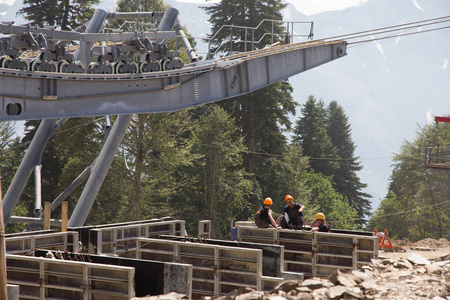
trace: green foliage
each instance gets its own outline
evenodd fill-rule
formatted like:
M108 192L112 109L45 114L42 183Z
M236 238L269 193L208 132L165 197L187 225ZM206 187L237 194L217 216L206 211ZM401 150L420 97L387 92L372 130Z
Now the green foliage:
M331 101L328 107L327 135L331 141L333 147L337 149L339 159L337 162L338 166L333 175L333 185L337 192L345 196L348 200L349 204L357 210L359 218L362 219L366 216L370 216L371 205L370 202L371 195L361 191L368 186L361 182L356 172L360 171L363 168L354 156L355 146L351 136L351 132L350 125L342 107L335 101Z
M25 19L30 21L35 25L41 27L45 25L54 26L63 30L72 30L88 21L92 16L94 12L93 6L97 5L101 1L97 0L89 0L91 1L83 0L23 0L24 7L19 10L17 14L19 15L23 15Z
M333 192L339 195L343 199L341 202L357 211L358 218L355 219L361 226L364 222L364 217L370 215L370 195L361 191L368 185L360 182L356 172L362 169L354 155L355 146L351 138L351 134L350 125L342 107L336 101L332 101L326 109L323 100L316 100L311 94L301 109L302 114L297 121L294 131L293 142L297 143L303 147L303 154L310 157L311 172L319 173L325 176L332 186ZM337 197L330 197L316 193L315 197L321 197L325 199L333 199ZM335 211L334 205L329 201L323 203ZM321 180L315 183L320 184ZM344 206L342 209L347 210Z
M309 96L306 102L301 108L302 116L297 120L294 132L293 141L297 143L303 147L303 154L310 157L310 165L313 170L321 173L327 176L332 176L338 168L339 166L335 159L338 155L338 151L333 145L327 134L327 113L323 100L317 101L313 96Z
M310 206L305 211L305 217L307 220L314 221L316 212L321 212L325 214L328 223L330 223L333 228L346 229L353 229L351 230L362 228L358 223L359 219L356 210L350 206L347 200L334 189L329 179L321 173L315 173L313 170L307 173L307 184L311 194Z
M186 168L192 165L197 156L191 153L192 142L188 138L192 129L196 123L191 118L189 109L180 112L143 115L136 116L126 135L123 143L124 147L121 151L126 161L121 160L123 176L131 190L126 195L124 204L121 208L121 213L133 219L150 218L169 216L180 216L180 212L173 209L166 202L173 197L178 197L179 193L192 184L192 179L186 172Z
M13 179L21 160L25 153L25 147L20 143L20 139L18 137L14 137L15 129L15 122L0 122L0 172L1 198L3 199L9 186ZM17 205L14 210L14 215L26 216L29 211L27 204L22 202ZM21 224L8 224L5 228L6 233L21 231L26 227ZM24 194L26 194L26 190Z
M212 33L208 38L215 37L211 42L211 53L219 52L224 53L231 51L239 51L241 52L261 48L267 45L280 40L279 36L268 36L263 37L264 33L272 33L272 22L264 22L259 26L257 31L226 27L220 31L218 30L224 25L244 26L253 28L257 27L260 23L264 19L281 21L283 17L281 11L287 6L280 0L230 0L228 1L222 1L212 6L204 7L205 11L210 15L209 21L212 25ZM278 34L285 32L282 22L275 22L273 25L273 33ZM255 37L255 42L262 38L262 42L256 45L250 45L253 33Z
M196 223L201 218L211 219L214 236L223 238L229 230L230 221L244 215L248 215L251 207L247 200L253 186L252 182L242 166L242 155L245 149L234 122L225 111L218 106L212 105L208 107L210 111L199 119L198 125L193 131L193 152L201 156L195 165L195 171L198 188L196 188L201 205L197 206Z
M244 156L243 164L247 173L255 175L257 180L248 199L256 211L264 197L271 197L275 201L274 209L283 209L285 193L293 193L292 185L288 189L284 181L290 174L290 168L283 157L287 150L287 140L284 133L291 128L291 122L288 114L294 114L297 103L291 98L292 87L286 79L267 87L242 96L223 101L220 104L234 119L240 130L240 134L248 151ZM287 5L278 0L272 0L256 1L252 0L234 1L222 1L215 5L205 8L210 17L209 21L212 25L212 33L209 37L215 36L212 41L212 51L223 53L230 51L243 51L252 49L251 44L235 43L231 50L229 41L231 32L229 29L218 32L219 28L228 25L237 25L251 27L256 27L263 19L282 20L281 10ZM247 31L247 38L245 30L233 30L232 39L237 39L241 41L251 41L251 30ZM272 24L268 22L263 22L255 34L255 39L258 40L263 34L272 32ZM261 48L270 43L279 41L279 36L274 36L273 42L270 36L266 36L255 48ZM279 34L285 32L281 22L275 22L273 32ZM224 46L219 49L219 45Z
M394 167L391 179L389 195L381 203L370 223L371 227L376 227L380 230L387 228L391 236L398 239L405 238L415 241L425 238L450 238L450 227L449 223L450 209L448 202L450 175L447 170L429 169L424 169L424 152L426 148L435 146L448 147L450 139L450 124L445 123L438 126L433 125L420 126L414 141L405 141L400 148L400 152L394 156Z

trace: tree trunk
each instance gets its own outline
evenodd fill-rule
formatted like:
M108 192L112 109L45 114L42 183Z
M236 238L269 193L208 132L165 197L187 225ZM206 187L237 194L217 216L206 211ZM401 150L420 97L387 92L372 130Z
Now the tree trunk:
M136 130L137 130L137 143L135 163L135 170L133 178L133 220L140 220L141 217L140 212L141 181L144 159L144 147L143 142L144 136L143 129L145 118L139 117L139 125Z
M253 153L256 149L255 142L255 137L253 129L254 115L254 102L252 101L253 92L245 99L241 100L241 122L242 134L244 138L244 142L249 152L250 153L244 156L244 165L246 172L250 173L254 173L254 165L255 165L253 157Z
M68 30L70 29L68 25L69 23L68 19L69 21L70 4L70 0L65 0L63 1L64 5L63 15L61 21L61 30Z
M212 238L216 238L218 235L218 224L214 210L214 202L216 195L216 172L217 170L215 164L216 166L215 152L214 154L215 149L211 148L210 155L210 182L211 186L210 190L211 190L210 196L209 207L209 213L212 225Z
M5 238L5 234L3 216L2 200L1 183L1 169L0 171L0 299L7 299L7 283L6 260L6 253Z

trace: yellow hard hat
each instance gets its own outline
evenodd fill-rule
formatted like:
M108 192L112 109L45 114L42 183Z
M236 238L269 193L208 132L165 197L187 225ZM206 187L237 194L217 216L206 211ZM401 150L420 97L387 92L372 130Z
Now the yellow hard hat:
M294 198L290 195L286 195L285 200L285 202L289 202L287 201L291 199L294 200Z
M322 213L317 213L315 217L316 220L325 220L325 215Z
M273 203L272 199L269 197L265 199L264 202L265 205L272 205Z

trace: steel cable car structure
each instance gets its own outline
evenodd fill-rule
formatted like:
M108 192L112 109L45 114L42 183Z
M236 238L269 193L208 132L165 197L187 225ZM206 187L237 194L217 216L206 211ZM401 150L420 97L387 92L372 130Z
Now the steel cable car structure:
M3 200L4 221L24 222L24 218L10 216L32 172L40 179L40 161L44 147L52 135L68 118L75 117L119 115L110 132L97 159L50 205L53 211L85 178L89 177L78 202L69 220L69 228L83 225L129 124L133 114L144 113L172 112L249 93L256 90L346 55L347 42L341 40L308 42L270 46L260 49L199 62L178 21L178 11L172 7L163 13L108 13L98 9L85 28L75 32L0 23L0 32L7 37L0 38L0 121L43 119L27 151ZM142 32L123 32L101 33L104 21L108 18L132 18L151 17L162 19L156 29ZM165 45L166 40L175 38L180 37L191 62L184 65ZM42 223L42 211L39 194L35 206L35 220L25 220L31 223ZM66 51L67 44L75 40L79 45L75 52ZM32 51L39 52L38 56L30 58L21 54ZM135 63L131 58L140 54L141 64Z

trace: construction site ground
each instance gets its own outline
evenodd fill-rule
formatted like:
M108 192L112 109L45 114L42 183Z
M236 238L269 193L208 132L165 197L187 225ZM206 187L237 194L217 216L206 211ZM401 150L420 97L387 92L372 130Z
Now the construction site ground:
M427 238L413 243L407 239L399 240L390 240L393 246L392 250L387 248L379 250L379 257L382 258L384 257L389 258L406 258L412 253L416 253L425 258L429 260L450 260L450 242L446 239L442 238L438 240Z

